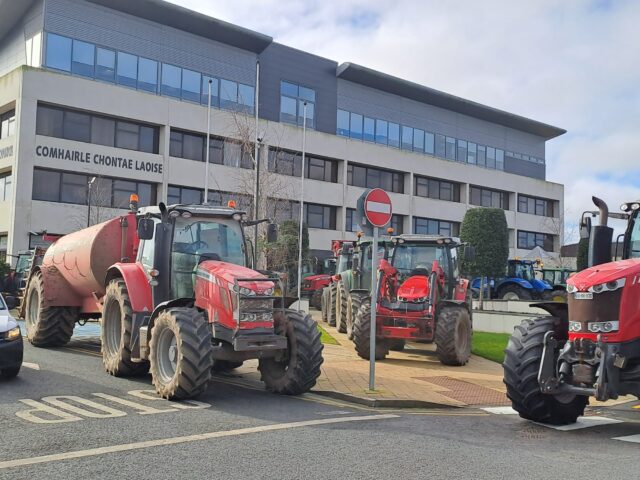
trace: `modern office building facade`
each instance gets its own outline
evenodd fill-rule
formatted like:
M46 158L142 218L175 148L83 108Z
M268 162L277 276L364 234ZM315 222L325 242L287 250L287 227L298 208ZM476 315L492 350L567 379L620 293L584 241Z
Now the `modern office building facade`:
M332 239L355 238L357 199L366 187L381 187L391 193L395 232L457 234L467 208L487 206L505 209L510 235L511 256L524 255L536 245L558 253L563 229L563 185L546 181L545 143L565 130L485 106L350 63L342 64L285 46L263 35L157 0L0 0L0 257L40 244L42 231L61 235L108 217L128 205L129 194L138 193L142 204L201 202L205 176L205 159L209 156L209 201L220 204L235 199L251 210L254 178L253 139L258 137L263 213L278 220L298 217L302 169L303 122L307 125L303 215L309 228L312 250L328 251ZM207 103L211 97L210 137L207 145ZM258 128L253 117L258 106Z

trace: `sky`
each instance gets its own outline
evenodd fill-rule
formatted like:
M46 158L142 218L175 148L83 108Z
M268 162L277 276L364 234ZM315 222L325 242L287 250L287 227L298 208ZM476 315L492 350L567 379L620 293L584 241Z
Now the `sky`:
M338 61L356 63L446 92L565 129L567 134L546 143L547 180L565 184L565 214L568 234L575 239L576 231L572 226L583 210L594 209L590 199L593 194L602 197L615 211L622 202L640 199L640 29L640 0L367 0L233 0L170 0L187 8L272 36L277 42Z

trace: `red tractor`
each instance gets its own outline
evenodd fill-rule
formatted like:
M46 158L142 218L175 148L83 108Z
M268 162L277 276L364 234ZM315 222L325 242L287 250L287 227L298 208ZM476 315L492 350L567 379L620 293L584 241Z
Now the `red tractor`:
M332 240L332 250L336 259L335 273L331 276L328 286L323 289L321 300L321 309L322 319L332 326L337 326L341 332L345 332L340 327L339 319L340 313L340 296L344 291L344 287L341 281L341 273L351 269L354 255L355 247L358 242L349 240Z
M459 277L457 250L462 246L457 240L450 237L430 235L402 235L391 238L393 251L389 260L381 260L378 275L376 338L375 359L384 359L393 345L399 341L435 341L437 355L442 364L460 366L466 364L470 356L472 329L472 308L469 281ZM369 360L371 327L371 303L364 300L356 316L353 328L353 339L358 356ZM473 257L473 247L464 246L464 256L470 261Z
M591 227L590 222L583 221L581 235L589 238L589 268L569 277L567 281L568 303L539 303L534 305L547 311L549 316L524 321L516 327L505 350L504 381L514 409L525 419L552 424L566 424L575 422L583 413L590 396L602 401L630 394L640 398L640 202L630 202L622 206L623 214L609 214L606 204L594 196L593 201L600 210L600 225ZM606 225L609 217L627 219L628 223L624 239L622 260L611 262L612 229Z
M321 301L323 290L326 287L331 283L332 276L335 272L336 266L336 260L334 257L325 259L319 269L321 273L311 275L304 277L301 287L302 296L309 298L309 304L310 306L319 310L321 309Z
M259 370L267 389L276 393L296 395L311 390L320 374L322 346L316 325L310 316L285 308L285 298L274 295L279 279L268 277L247 267L248 259L244 228L257 222L243 222L244 213L233 208L207 205L181 205L150 207L136 211L137 199L133 198L131 211L125 215L63 237L48 248L41 263L32 270L27 286L24 317L30 342L37 347L61 346L69 342L76 321L101 319L102 358L106 371L113 376L131 376L151 371L152 381L159 395L168 399L184 399L194 397L206 389L213 368L233 368L252 358L259 359Z

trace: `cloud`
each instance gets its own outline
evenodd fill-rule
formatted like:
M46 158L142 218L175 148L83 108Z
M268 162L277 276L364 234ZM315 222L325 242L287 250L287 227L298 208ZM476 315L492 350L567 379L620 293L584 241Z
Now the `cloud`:
M590 195L596 194L614 205L622 201L640 198L640 45L637 32L637 20L640 16L640 2L632 0L540 0L525 2L506 0L465 1L399 0L392 2L377 0L307 0L303 2L288 0L172 0L185 7L271 35L279 42L342 62L351 61L463 97L567 129L568 133L547 143L548 180L565 184L567 209L591 209Z

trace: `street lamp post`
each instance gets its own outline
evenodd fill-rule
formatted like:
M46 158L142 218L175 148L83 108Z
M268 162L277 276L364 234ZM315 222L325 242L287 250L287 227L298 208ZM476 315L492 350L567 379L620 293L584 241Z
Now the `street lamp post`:
M208 204L208 195L209 173L210 142L211 114L211 107L212 85L212 80L213 79L209 78L208 83L208 92L207 115L207 130L205 147L205 174L204 197L204 204Z
M259 220L259 194L260 158L259 160L261 139L258 132L259 126L259 84L260 64L258 60L256 63L256 84L254 102L255 115L254 150L255 172L254 199L254 220ZM258 223L254 227L254 236L253 261L254 268L257 268L258 260Z
M306 139L307 102L303 102L303 124L302 147L301 183L300 198L299 238L298 272L297 289L298 302L300 302L301 296L302 265L303 232L304 209L304 189L305 167Z
M87 227L91 226L90 225L91 202L91 198L92 186L96 180L95 176L89 180L87 185L88 189L87 200L87 204L88 208L87 213Z

